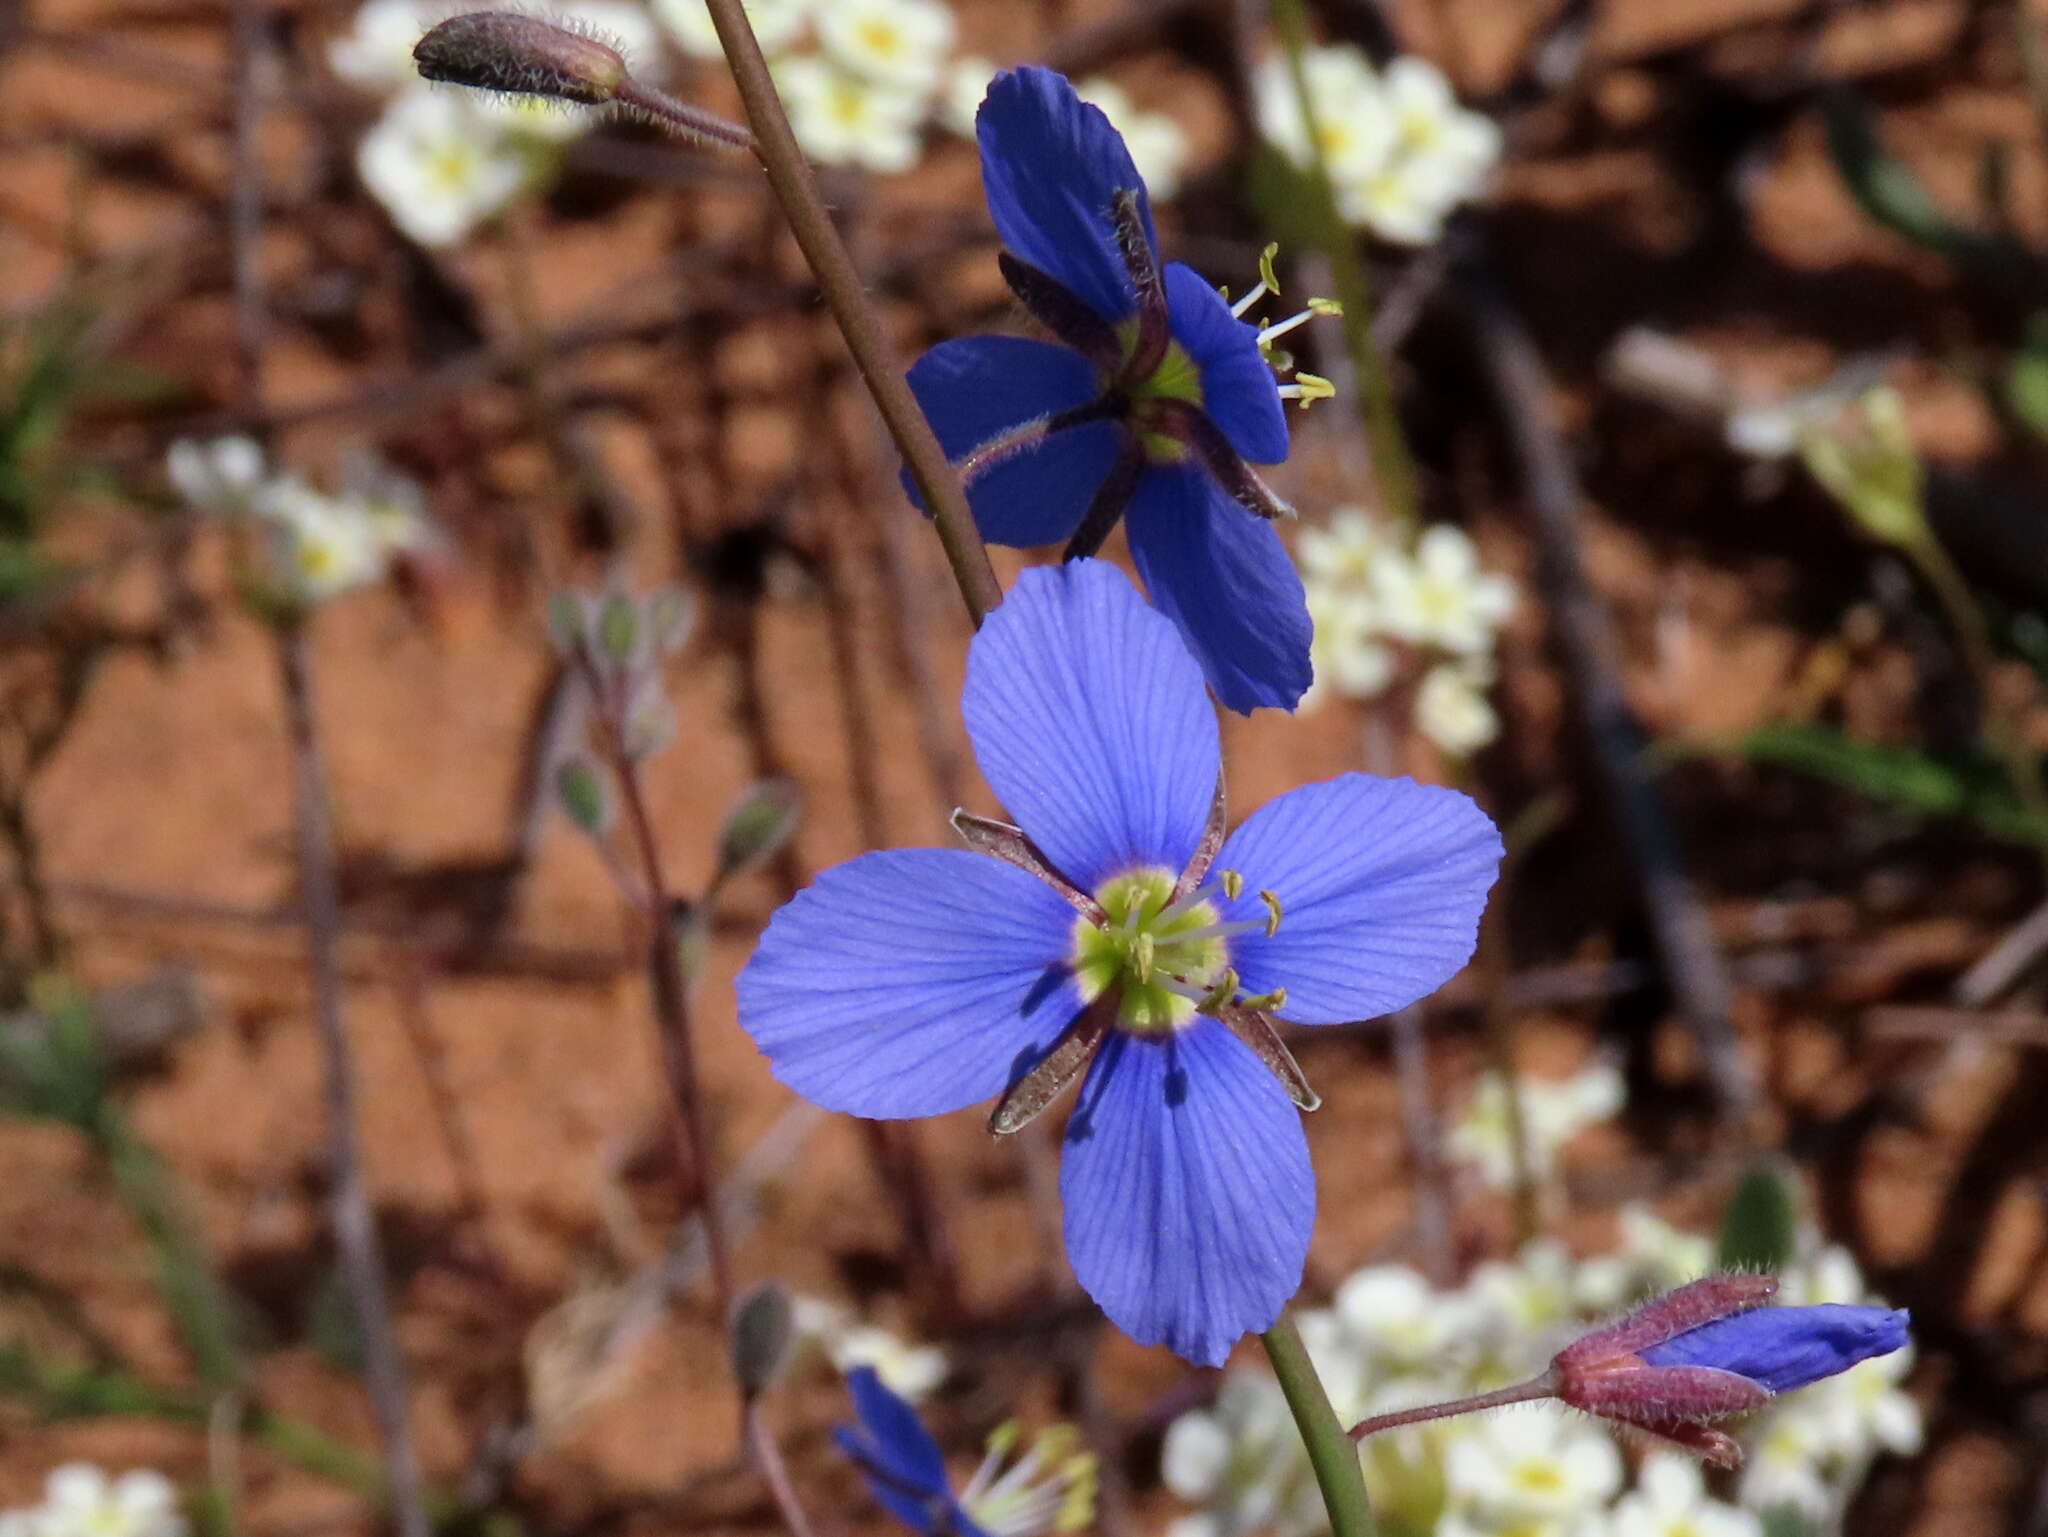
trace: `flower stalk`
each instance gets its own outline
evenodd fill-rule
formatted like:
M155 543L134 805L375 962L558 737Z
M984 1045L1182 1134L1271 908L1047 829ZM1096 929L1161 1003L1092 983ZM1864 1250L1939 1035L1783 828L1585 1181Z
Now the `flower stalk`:
M1341 1423L1314 1368L1291 1314L1283 1312L1279 1320L1260 1337L1306 1448L1317 1483L1330 1518L1333 1537L1374 1537L1376 1528L1361 1469L1357 1447Z
M741 0L707 0L707 6L743 101L755 141L753 148L767 173L772 190L844 338L858 370L932 516L953 575L975 626L1002 600L1001 590L960 482L909 387L852 260L824 204L811 170L794 134Z

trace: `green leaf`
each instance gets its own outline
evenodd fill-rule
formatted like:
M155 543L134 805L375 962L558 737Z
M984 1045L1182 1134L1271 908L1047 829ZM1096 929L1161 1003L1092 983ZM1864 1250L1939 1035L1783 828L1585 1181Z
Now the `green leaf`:
M1795 1253L1798 1206L1797 1193L1788 1175L1776 1163L1765 1162L1751 1169L1738 1185L1724 1214L1718 1244L1718 1264L1723 1268L1776 1273L1784 1268Z
M1884 144L1869 106L1859 98L1843 91L1830 97L1824 108L1828 148L1837 170L1855 201L1872 220L1917 244L1938 252L1960 266L1980 268L2014 268L2032 264L2030 253L2013 241L1958 223L1942 210L1911 170Z

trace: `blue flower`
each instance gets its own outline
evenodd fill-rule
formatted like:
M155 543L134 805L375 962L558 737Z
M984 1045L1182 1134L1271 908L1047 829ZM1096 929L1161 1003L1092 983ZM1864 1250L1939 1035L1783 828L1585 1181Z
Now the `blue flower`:
M918 359L908 378L946 452L961 469L979 529L993 543L1028 547L1066 540L1068 558L1095 553L1122 517L1134 559L1156 605L1178 625L1219 701L1242 713L1264 704L1292 709L1311 682L1309 618L1302 584L1270 520L1287 510L1250 466L1284 460L1289 446L1280 387L1261 351L1261 337L1190 267L1160 264L1146 191L1118 131L1057 72L1027 67L996 76L976 116L988 208L1004 244L1002 272L1023 305L1058 341L981 335L942 343Z
M859 1424L835 1429L835 1443L857 1464L872 1495L897 1519L926 1537L1042 1537L1045 1533L1078 1531L1090 1523L1096 1489L1095 1458L1081 1449L1069 1428L1057 1426L1041 1435L1014 1463L1008 1460L1019 1439L1014 1423L1001 1426L989 1439L987 1457L956 1497L948 1481L942 1451L908 1404L885 1385L872 1367L853 1368L847 1379Z
M1502 848L1493 825L1468 798L1451 790L1353 773L1284 794L1223 837L1218 726L1198 669L1174 630L1110 564L1082 560L1026 570L971 644L962 709L983 775L1020 826L955 814L971 848L873 851L829 870L777 913L738 982L739 1016L782 1083L827 1108L884 1119L946 1113L998 1095L991 1130L1014 1131L1085 1074L1065 1135L1061 1181L1068 1255L1080 1282L1127 1335L1217 1365L1242 1333L1267 1328L1299 1285L1314 1211L1314 1184L1297 1107L1316 1104L1273 1024L1344 1022L1388 1013L1432 991L1466 963Z
M1908 1344L1909 1312L1873 1306L1827 1304L1756 1308L1701 1325L1641 1351L1640 1358L1649 1366L1695 1366L1716 1368L1746 1378L1773 1395L1787 1392L1849 1369L1864 1360L1893 1352Z
M985 1537L969 1518L951 1492L941 1449L909 1405L885 1386L871 1366L852 1369L847 1379L859 1425L835 1428L835 1443L859 1468L874 1499L900 1521L928 1537Z

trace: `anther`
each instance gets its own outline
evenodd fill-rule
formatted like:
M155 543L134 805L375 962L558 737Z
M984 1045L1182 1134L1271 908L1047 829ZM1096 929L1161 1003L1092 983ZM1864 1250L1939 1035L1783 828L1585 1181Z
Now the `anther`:
M1226 967L1211 989L1204 995L1197 1006L1199 1012L1212 1014L1231 1002L1237 991L1240 979L1234 968Z
M1135 977L1141 983L1147 983L1151 980L1156 954L1156 938L1148 931L1137 935L1132 947L1132 964Z
M1271 890L1262 888L1258 894L1260 900L1267 910L1268 915L1264 927L1265 934L1270 937L1276 934L1281 922L1283 914L1282 904L1277 894Z
M1234 901L1241 895L1244 883L1242 874L1234 869L1225 869L1219 872L1219 883L1227 898Z
M1238 1001L1240 1007L1257 1012L1267 1012L1281 1009L1286 1001L1287 995L1285 987L1277 987L1269 992L1256 995L1250 995Z

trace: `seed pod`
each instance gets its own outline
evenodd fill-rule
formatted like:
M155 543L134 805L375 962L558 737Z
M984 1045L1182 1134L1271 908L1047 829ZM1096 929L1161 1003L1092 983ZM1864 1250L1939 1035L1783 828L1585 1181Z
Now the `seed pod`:
M422 78L510 94L528 95L587 105L600 105L613 101L629 74L619 50L594 37L536 16L513 12L481 11L451 17L426 32L414 47L414 62Z

